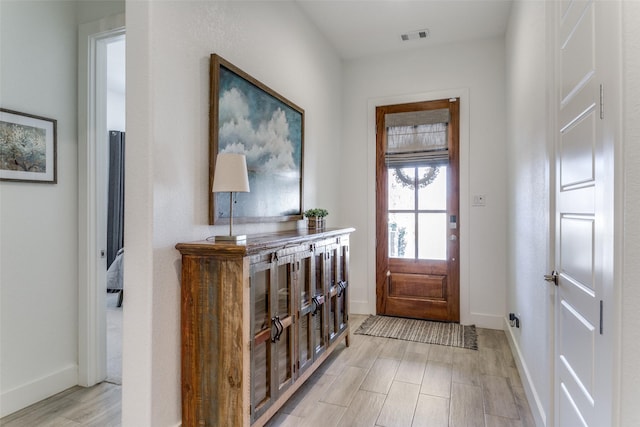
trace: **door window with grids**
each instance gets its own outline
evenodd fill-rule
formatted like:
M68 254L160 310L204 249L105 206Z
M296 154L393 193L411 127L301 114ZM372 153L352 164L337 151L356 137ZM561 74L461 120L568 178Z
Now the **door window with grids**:
M387 114L385 120L387 135L387 149L385 155L385 161L388 172L387 202L388 216L388 254L390 258L443 260L447 259L447 173L448 149L447 124L449 120L449 109L439 109L418 112Z
M447 165L438 166L422 166L399 168L390 168L388 174L388 193L389 257L396 258L446 260L447 253Z

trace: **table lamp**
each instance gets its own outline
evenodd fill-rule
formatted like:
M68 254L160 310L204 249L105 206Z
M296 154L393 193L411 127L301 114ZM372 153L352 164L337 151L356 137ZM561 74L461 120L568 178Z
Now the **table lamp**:
M246 235L233 235L233 192L250 192L247 169L245 154L229 153L218 153L216 159L212 192L216 193L221 192L230 192L230 197L229 236L223 235L215 236L215 242L237 243L246 243Z

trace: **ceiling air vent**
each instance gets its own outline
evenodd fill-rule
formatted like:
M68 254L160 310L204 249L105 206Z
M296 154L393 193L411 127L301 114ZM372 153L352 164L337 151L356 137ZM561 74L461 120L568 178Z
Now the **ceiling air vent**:
M427 29L421 29L423 30L419 30L406 33L401 35L401 39L404 41L414 40L419 39L424 39L429 37L429 30Z

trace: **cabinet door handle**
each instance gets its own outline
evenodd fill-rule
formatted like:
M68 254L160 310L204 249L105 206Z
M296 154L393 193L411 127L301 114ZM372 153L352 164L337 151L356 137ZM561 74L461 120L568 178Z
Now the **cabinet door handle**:
M274 343L276 342L276 338L278 333L278 328L276 323L275 322L275 317L272 317L271 319L272 325L275 329L276 331L274 336L273 331L272 329L272 331L271 342Z
M280 339L280 336L284 329L283 325L280 323L279 318L280 317L276 316L271 319L274 326L276 330L276 333L274 337L273 335L270 342L274 343Z
M312 316L315 316L320 308L320 307L324 302L324 296L322 295L317 295L312 298L312 302L314 303L314 310L312 314Z
M276 340L279 341L284 330L284 327L279 318L279 316L275 316L277 317L275 318L278 326L279 326L279 330L276 337Z
M345 281L341 281L339 282L338 283L338 292L337 296L340 297L342 296L348 285L349 284Z

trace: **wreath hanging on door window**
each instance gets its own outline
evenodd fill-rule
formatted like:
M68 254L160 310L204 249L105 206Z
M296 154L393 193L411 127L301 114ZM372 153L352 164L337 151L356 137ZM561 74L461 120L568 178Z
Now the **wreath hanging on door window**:
M428 167L426 172L424 173L422 177L417 180L418 188L424 188L433 182L437 177L439 173L439 167ZM402 170L402 168L394 168L396 181L404 187L415 188L415 182L413 178L406 175Z

